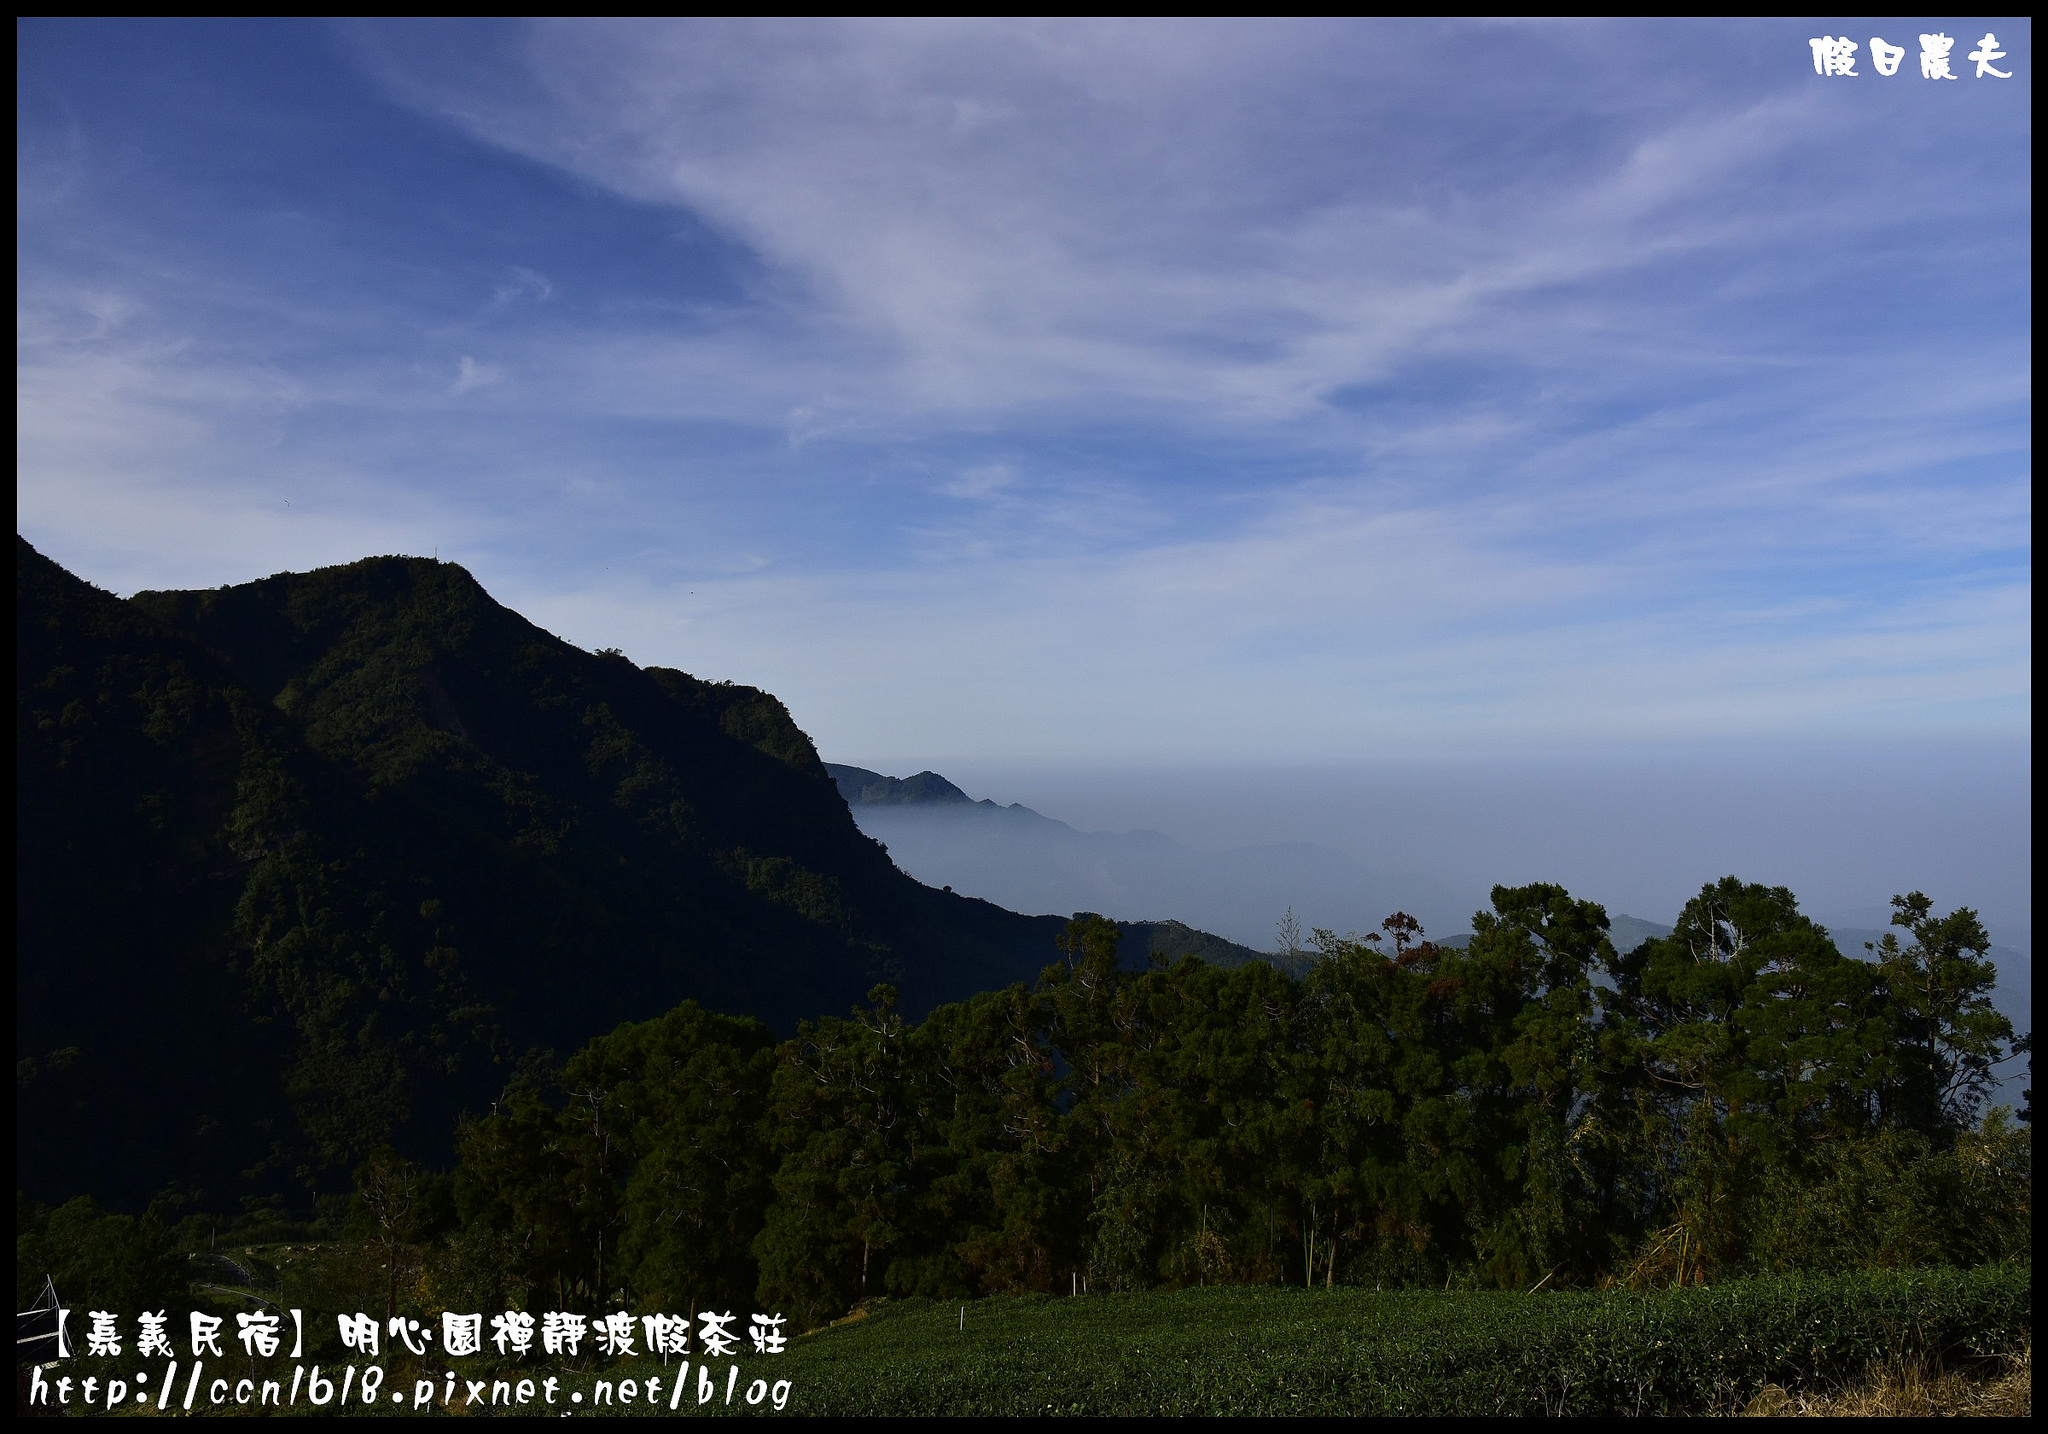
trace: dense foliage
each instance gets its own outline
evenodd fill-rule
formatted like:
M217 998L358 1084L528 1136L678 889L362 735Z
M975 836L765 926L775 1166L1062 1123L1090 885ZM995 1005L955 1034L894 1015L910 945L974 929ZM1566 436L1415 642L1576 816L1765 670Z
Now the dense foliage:
M153 1209L139 1218L101 1210L90 1198L78 1197L53 1210L17 1195L17 1311L34 1309L51 1283L73 1307L131 1310L155 1309L185 1298L190 1274L174 1233Z
M904 1020L885 986L849 1018L813 1022L778 1047L762 1027L686 1007L591 1042L546 1089L530 1084L465 1131L454 1193L466 1228L504 1232L530 1287L659 1309L757 1298L815 1325L868 1298L1272 1283L1517 1289L1698 1283L1743 1272L1980 1263L2030 1251L2031 1134L1980 1108L2013 1031L1989 1006L1985 934L1967 910L1939 918L1919 893L1895 899L1900 941L1851 957L1798 911L1791 893L1727 879L1702 890L1669 937L1615 952L1602 909L1549 885L1496 889L1466 949L1436 947L1403 915L1365 940L1317 933L1318 959L1300 979L1263 963L1223 971L1195 959L1126 970L1111 922L1077 918L1043 978Z
M614 1026L695 999L793 1029L801 1016L844 1007L885 979L919 1009L1028 976L1045 960L1060 924L918 886L859 832L807 739L771 695L576 649L502 608L455 565L392 557L205 592L145 593L123 602L80 581L17 540L17 1150L22 1188L47 1200L87 1192L136 1210L171 1185L214 1209L344 1187L348 1171L383 1143L442 1160L459 1113L485 1108L522 1064L544 1064Z

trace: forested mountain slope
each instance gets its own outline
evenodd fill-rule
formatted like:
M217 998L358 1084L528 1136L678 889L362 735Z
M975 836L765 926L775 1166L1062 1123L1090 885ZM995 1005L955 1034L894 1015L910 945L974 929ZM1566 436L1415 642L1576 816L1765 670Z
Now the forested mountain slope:
M177 1182L214 1194L331 1177L389 1135L424 1152L444 1142L456 1112L486 1106L534 1051L567 1051L624 1020L649 1018L688 998L790 1030L799 1018L844 1010L886 980L915 1012L1030 977L1056 957L1057 918L1031 918L918 885L857 829L808 739L772 695L574 648L500 606L459 566L396 556L210 591L146 593L124 602L77 579L17 539L18 1161L24 1190L136 1198Z

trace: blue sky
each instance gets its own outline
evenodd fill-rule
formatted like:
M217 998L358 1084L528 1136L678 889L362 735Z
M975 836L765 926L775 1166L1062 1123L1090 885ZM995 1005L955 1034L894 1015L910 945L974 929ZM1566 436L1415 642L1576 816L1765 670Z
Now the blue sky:
M1468 23L569 23L30 22L18 28L18 526L43 551L111 590L226 583L383 552L439 553L572 642L772 689L840 760L1243 763L1718 742L2004 743L2023 773L2030 712L2030 25L1943 21ZM1955 34L1957 82L1916 75L1916 31ZM1859 37L1856 77L1816 76L1809 37ZM1977 78L1965 55L1990 30L2013 79ZM1898 76L1870 73L1871 33L1910 50Z

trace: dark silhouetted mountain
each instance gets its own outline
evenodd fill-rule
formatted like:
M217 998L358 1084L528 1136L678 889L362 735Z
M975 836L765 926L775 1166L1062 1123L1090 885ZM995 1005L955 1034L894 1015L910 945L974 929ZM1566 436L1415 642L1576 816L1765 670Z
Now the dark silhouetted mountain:
M869 808L970 808L996 816L974 816L968 821L1017 823L1079 835L1063 823L1051 820L1017 803L1004 808L987 799L976 801L942 775L928 770L902 780L845 764L825 763L825 768L859 821ZM1119 953L1123 965L1140 971L1153 961L1169 963L1190 955L1218 967L1233 968L1253 960L1277 960L1274 956L1174 920L1123 920L1115 921L1122 938ZM1028 889L1019 910L1065 909L1076 888L1048 887L1035 895ZM1076 917L1101 913L1077 910Z
M220 1198L330 1180L387 1137L422 1155L440 1147L457 1113L494 1099L521 1063L692 999L790 1031L800 1018L845 1011L881 981L898 986L907 1014L1031 977L1054 959L1062 917L1028 917L918 884L857 828L806 736L771 695L574 648L499 605L459 566L396 556L210 591L144 593L124 602L73 577L17 539L18 1180L30 1193L139 1199L176 1180Z
M1120 964L1131 969L1144 969L1148 963L1171 964L1189 955L1216 967L1232 968L1263 959L1299 975L1306 961L1290 961L1272 953L1259 951L1174 920L1118 921Z
M850 808L864 806L895 806L969 803L971 799L961 790L935 772L927 771L900 780L860 768L828 763L824 766Z

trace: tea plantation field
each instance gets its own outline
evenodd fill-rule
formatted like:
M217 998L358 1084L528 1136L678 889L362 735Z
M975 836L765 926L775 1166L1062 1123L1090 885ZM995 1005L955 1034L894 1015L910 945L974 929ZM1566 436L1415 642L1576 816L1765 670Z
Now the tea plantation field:
M714 1363L711 1398L699 1405L700 1372L692 1368L679 1413L772 1413L770 1401L749 1410L743 1393L754 1379L788 1380L786 1414L906 1415L1331 1414L1677 1414L1729 1409L1769 1384L1812 1389L1855 1378L1876 1359L1927 1356L1952 1364L2014 1348L2032 1335L2030 1266L1984 1268L1770 1279L1656 1293L1503 1294L1213 1288L1149 1294L996 1298L970 1303L963 1307L918 1301L879 1303L866 1316L799 1338L785 1354L741 1359L734 1397L726 1401L728 1361ZM606 1371L613 1376L677 1373L649 1364Z

